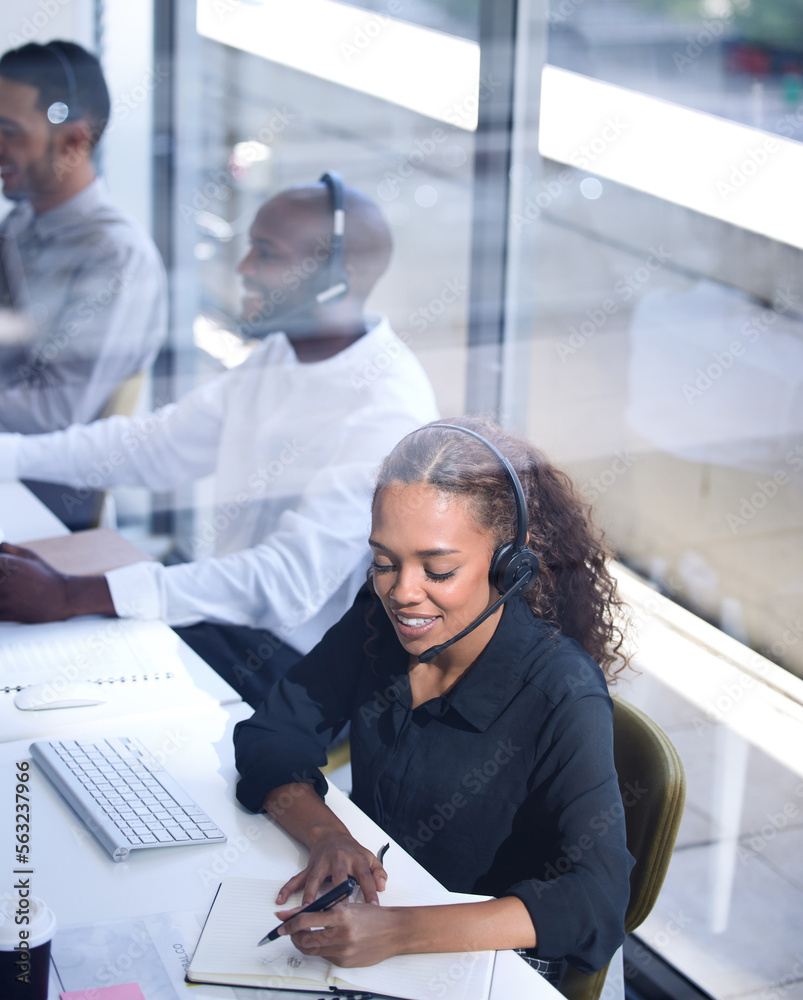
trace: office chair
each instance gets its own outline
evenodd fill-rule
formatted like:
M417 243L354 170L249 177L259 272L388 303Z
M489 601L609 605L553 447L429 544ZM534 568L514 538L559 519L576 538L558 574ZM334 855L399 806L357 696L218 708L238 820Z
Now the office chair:
M134 412L142 389L145 371L139 371L122 381L117 387L109 398L100 416L100 420L115 415L131 416Z
M324 775L329 774L350 762L350 742L347 734L346 739L341 739L328 749L327 756L327 763L321 770Z
M76 489L63 484L29 479L23 479L24 485L72 531L84 530L97 527L116 528L116 511L112 494L106 491ZM118 414L128 416L134 413L144 380L144 372L139 372L122 381L109 398L99 418L104 418Z
M643 795L625 809L627 846L636 861L630 877L631 894L625 918L625 930L628 935L643 922L654 906L667 873L683 810L685 795L685 774L679 754L663 730L640 710L618 697L613 698L614 756L620 788L624 791L626 785L648 789ZM605 981L607 967L591 975L583 974L569 965L560 986L561 993L570 1000L599 1000Z

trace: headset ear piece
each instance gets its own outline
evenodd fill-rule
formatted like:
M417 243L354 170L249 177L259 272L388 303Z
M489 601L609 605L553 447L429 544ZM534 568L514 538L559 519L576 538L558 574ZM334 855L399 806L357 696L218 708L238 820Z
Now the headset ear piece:
M539 571L540 566L537 555L531 550L525 547L517 549L513 541L499 547L494 554L490 565L489 576L491 584L501 595L510 590L526 576L528 581L522 588L526 589L534 583Z
M326 185L332 217L332 239L331 250L325 275L326 287L314 296L318 304L330 304L348 296L350 277L344 262L345 207L345 194L342 176L337 171L328 171L318 179Z

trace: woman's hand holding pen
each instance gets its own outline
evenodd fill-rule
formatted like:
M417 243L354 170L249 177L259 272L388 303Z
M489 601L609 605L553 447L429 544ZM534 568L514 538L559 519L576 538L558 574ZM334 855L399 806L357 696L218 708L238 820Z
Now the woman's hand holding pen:
M362 846L343 829L325 829L316 838L306 837L310 851L310 859L306 868L288 881L279 892L276 899L277 905L285 902L290 895L303 887L302 906L315 900L325 880L330 877L333 885L337 885L350 876L358 881L366 903L379 905L378 892L384 891L388 875L377 856Z
M280 935L290 935L294 946L304 954L321 956L328 961L344 968L373 965L400 952L400 945L406 908L373 906L362 903L345 903L321 913L302 913L290 920L298 908L277 912L278 919L287 920L280 930Z

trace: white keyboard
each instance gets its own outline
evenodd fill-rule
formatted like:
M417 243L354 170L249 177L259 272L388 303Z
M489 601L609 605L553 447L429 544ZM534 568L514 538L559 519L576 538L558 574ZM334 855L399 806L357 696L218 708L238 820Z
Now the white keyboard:
M226 841L226 836L138 740L122 737L92 742L80 740L37 741L29 746L33 758L115 861L124 861L133 850Z

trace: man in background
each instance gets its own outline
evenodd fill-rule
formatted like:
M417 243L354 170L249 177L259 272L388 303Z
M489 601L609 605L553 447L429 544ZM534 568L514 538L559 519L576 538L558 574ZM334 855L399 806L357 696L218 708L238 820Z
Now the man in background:
M32 434L96 420L121 382L151 365L166 333L166 280L160 256L149 237L130 219L111 204L95 171L92 154L108 122L110 107L109 95L98 60L77 44L57 40L45 45L30 43L0 57L0 173L3 195L15 205L0 226L0 377L0 430ZM67 512L45 498L63 520Z
M28 551L6 544L0 554L0 619L24 621L57 620L88 613L167 621L252 705L344 613L366 576L372 483L379 463L405 433L437 417L433 391L418 361L382 319L365 315L365 300L389 262L392 237L378 208L369 198L327 173L319 183L287 189L261 207L250 230L251 247L239 268L244 283L243 325L260 343L245 362L171 406L143 418L115 417L53 434L30 436L0 434L0 476L52 477L76 486L138 485L161 491L214 474L215 513L196 527L199 538L214 542L214 557L172 567L146 561L94 577L64 577Z

